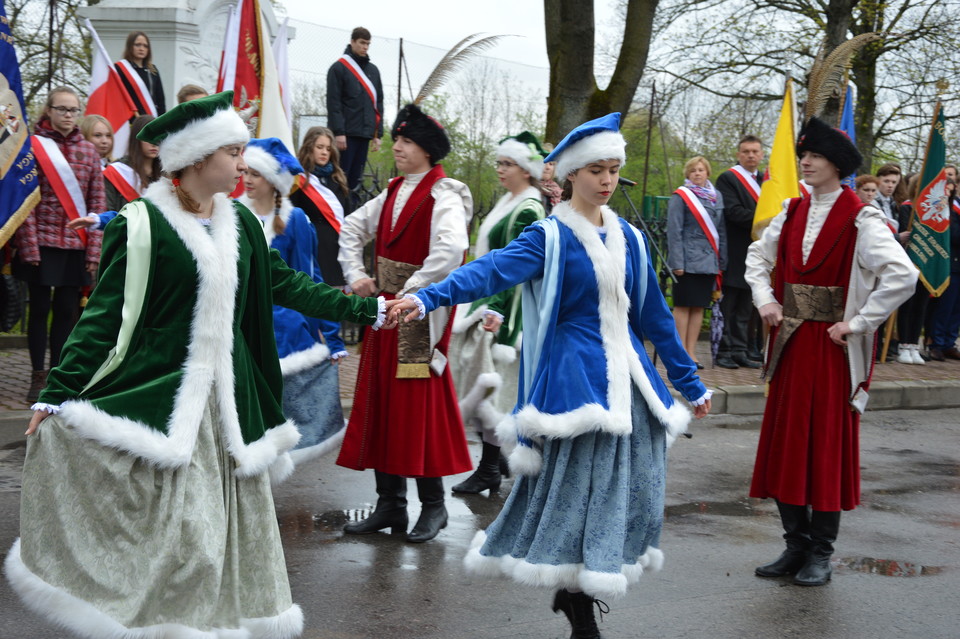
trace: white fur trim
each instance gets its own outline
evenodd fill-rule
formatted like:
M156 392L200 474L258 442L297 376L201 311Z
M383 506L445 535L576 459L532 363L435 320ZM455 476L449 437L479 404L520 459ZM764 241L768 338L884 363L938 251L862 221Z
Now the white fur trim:
M504 157L514 161L525 171L529 173L533 178L539 180L543 172L543 159L538 152L532 149L525 144L515 139L510 138L500 143L496 150L497 157Z
M472 312L470 312L471 303L462 303L457 306L451 330L455 334L462 333L472 327L477 323L483 321L483 314L487 309L487 305L483 304ZM412 298L418 305L421 310L421 318L425 309L421 300L414 295L409 294L404 297Z
M306 462L324 455L328 453L339 449L345 436L346 426L326 440L318 444L308 447L291 450L289 454L295 465L298 466Z
M461 415L465 421L473 417L479 420L484 430L493 430L499 422L503 419L504 415L493 406L491 399L500 389L502 385L502 378L500 374L495 372L479 374L473 385L463 397L459 403Z
M289 223L290 215L291 217L293 207L290 201L287 197L282 197L281 204L278 214L285 225ZM262 225L267 245L269 248L276 236L272 218L268 217ZM259 217L252 201L245 193L236 199L252 212Z
M518 349L509 345L496 343L491 346L491 353L493 361L498 364L510 364L517 360L518 353Z
M269 474L271 485L277 485L285 481L292 475L295 467L289 452L277 456L275 460L269 467Z
M246 125L237 113L231 108L218 111L211 117L190 122L182 129L166 137L159 145L159 156L164 172L173 172L204 159L221 147L237 144L245 145L251 139Z
M612 131L605 131L585 137L569 146L566 151L562 152L556 162L555 174L558 179L566 180L569 174L593 162L616 159L621 161L621 169L625 162L625 141L621 133Z
M85 400L66 402L60 416L81 434L104 445L136 455L159 467L168 468L184 467L190 461L205 408L212 389L220 411L220 424L230 453L237 465L236 476L249 477L267 471L280 455L295 446L300 436L296 426L290 422L268 429L262 438L249 444L244 444L236 406L232 350L235 297L238 284L238 223L232 202L223 194L216 195L209 234L201 229L193 216L181 209L169 180L163 179L149 186L145 196L156 205L196 260L199 283L182 377L164 433L139 422L105 413ZM286 464L281 460L279 470Z
M542 564L533 564L511 556L490 557L479 554L486 539L485 531L478 531L471 542L469 551L464 558L464 566L469 574L488 577L507 576L525 585L554 589L571 588L581 590L592 597L604 599L618 599L626 594L627 586L637 582L646 570L657 570L663 562L663 553L658 549L650 547L634 564L623 564L618 573L606 573L587 570L583 563L554 565Z
M302 610L299 605L295 604L279 615L273 617L259 618L245 618L240 620L241 625L248 630L250 639L293 639L303 634L304 619Z
M305 350L290 354L280 359L280 367L283 377L288 377L317 366L326 360L330 357L330 349L325 345L321 343L317 343Z
M516 445L508 458L508 463L511 471L518 475L523 475L534 476L539 474L542 469L542 455L540 451L526 446Z
M289 194L293 184L294 175L282 168L278 160L262 148L255 146L247 146L244 151L244 160L248 167L260 173L284 198Z
M23 563L20 553L20 540L18 537L8 553L4 563L7 579L26 607L61 628L90 639L157 639L161 637L172 639L290 639L300 636L303 630L303 613L299 606L295 604L275 617L240 619L241 628L204 631L179 624L161 624L137 628L128 628L89 603L65 591L46 582L34 573Z

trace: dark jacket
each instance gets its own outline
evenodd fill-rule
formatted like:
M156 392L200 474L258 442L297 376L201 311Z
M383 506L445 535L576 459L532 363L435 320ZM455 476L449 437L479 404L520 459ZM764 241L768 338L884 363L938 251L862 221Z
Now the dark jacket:
M723 197L723 218L726 231L727 251L726 269L723 275L723 286L741 289L750 289L744 277L747 250L752 241L752 229L756 203L751 195L730 169L717 176L715 187Z
M379 72L376 66L370 62L369 57L361 57L354 54L348 44L344 55L351 57L359 65L376 89L377 106L375 110L366 89L348 68L338 60L329 69L327 75L327 103L328 127L338 136L342 135L369 139L383 137L382 112L383 114L383 91ZM377 113L382 114L378 123Z
M153 70L145 67L140 67L135 64L131 64L147 88L157 110L157 116L162 115L165 111L165 96L161 80L155 66ZM139 115L150 115L148 108L144 105L140 104L136 96L136 92L124 76L120 74L121 80L134 103Z
M952 275L956 274L960 274L960 217L954 209L952 205L958 200L951 198L950 219L950 229L949 227L950 239L949 243L950 251L950 271Z

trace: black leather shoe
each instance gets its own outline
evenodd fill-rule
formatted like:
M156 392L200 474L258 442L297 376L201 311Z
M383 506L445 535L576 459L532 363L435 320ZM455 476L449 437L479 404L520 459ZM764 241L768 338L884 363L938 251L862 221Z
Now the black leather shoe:
M804 586L821 586L826 584L831 579L832 571L830 564L830 554L824 554L814 550L810 554L806 562L796 574L794 578L794 584Z
M749 360L756 362L763 363L763 357L762 353L757 352L753 351L748 351L746 355Z
M759 369L761 365L758 363L751 360L744 354L740 353L737 353L732 356L732 361L741 367L753 369Z
M407 541L414 543L423 543L436 537L442 529L448 525L448 514L444 504L444 490L441 478L418 478L417 482L419 495L422 507L421 514L415 526L407 535Z
M774 561L759 567L755 568L755 575L762 577L781 577L795 574L803 568L807 559L806 553L802 551L787 549Z
M731 357L727 356L719 356L716 361L716 366L726 369L737 369L740 367L738 363L734 361Z
M930 360L935 361L941 362L945 361L945 357L944 352L940 349L934 348L930 348L928 353Z
M474 473L464 481L452 487L453 493L476 494L488 489L492 492L498 492L501 482L500 458L501 460L500 447L484 442L482 456Z
M408 525L408 521L406 493L406 478L375 470L376 487L379 497L375 510L369 517L361 521L348 523L344 527L344 532L348 534L370 534L389 527L392 533L405 533Z

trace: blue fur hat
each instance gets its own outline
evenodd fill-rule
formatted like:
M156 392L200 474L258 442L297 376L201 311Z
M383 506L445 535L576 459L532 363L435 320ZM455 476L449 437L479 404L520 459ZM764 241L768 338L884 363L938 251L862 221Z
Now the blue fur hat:
M248 166L262 175L269 182L284 196L288 195L292 187L294 176L303 172L303 168L298 161L278 138L251 139L244 150L244 160Z
M555 174L558 179L566 179L569 174L593 162L605 160L619 159L622 166L625 161L625 141L620 132L620 113L616 112L584 123L573 129L565 137L544 160L545 163L556 162Z

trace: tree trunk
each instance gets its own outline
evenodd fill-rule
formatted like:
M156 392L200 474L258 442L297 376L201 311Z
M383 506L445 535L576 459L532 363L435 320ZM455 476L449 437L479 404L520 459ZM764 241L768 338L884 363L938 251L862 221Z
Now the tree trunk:
M827 54L847 40L847 35L851 25L853 9L859 0L830 0L826 9L825 40L825 50ZM838 126L840 117L840 106L841 96L837 95L827 100L823 112L819 117L832 126Z
M855 125L857 145L863 157L863 162L860 168L860 173L871 173L872 169L875 144L874 124L877 106L876 95L876 80L878 52L882 46L882 42L875 42L869 44L855 56L852 66L853 73L852 78L857 92L855 110Z
M624 33L615 69L607 90L598 89L594 72L594 18L593 3L580 0L544 0L547 51L550 64L550 83L545 140L556 143L569 131L586 120L602 116L613 111L619 111L625 116L631 105L645 67L653 31L653 20L659 0L628 0Z

